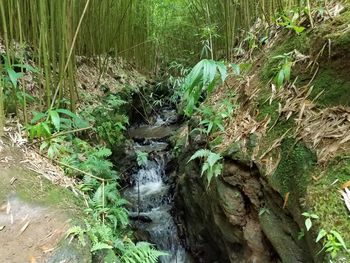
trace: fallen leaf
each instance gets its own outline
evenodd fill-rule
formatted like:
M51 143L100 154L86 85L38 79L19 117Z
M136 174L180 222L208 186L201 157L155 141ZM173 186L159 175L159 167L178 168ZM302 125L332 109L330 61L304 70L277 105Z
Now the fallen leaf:
M0 231L1 231L6 227L3 225L1 226L0 227Z
M348 181L341 186L342 189L348 188L350 185L350 180Z
M7 203L6 214L9 214L11 210L11 206L9 200Z
M19 235L20 235L26 230L30 223L30 221L28 221L21 229Z
M29 257L30 263L37 263L36 258L34 256L31 256Z

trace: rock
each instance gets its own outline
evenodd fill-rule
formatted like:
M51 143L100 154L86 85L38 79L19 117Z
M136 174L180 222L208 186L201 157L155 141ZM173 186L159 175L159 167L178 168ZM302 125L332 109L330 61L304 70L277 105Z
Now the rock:
M277 262L314 262L305 242L297 240L297 235L299 231L299 227L286 210L280 209L283 205L283 198L261 177L257 168L249 163L238 162L226 157L224 164L224 168L220 177L213 179L209 189L206 188L205 181L200 175L200 162L191 162L185 166L181 166L182 162L190 157L192 152L185 152L179 159L181 179L177 188L179 192L176 196L177 209L183 211L181 226L182 224L186 237L186 243L199 262L244 262L270 263ZM267 211L260 213L262 207Z
M162 139L168 137L174 132L177 127L175 126L142 126L138 128L129 129L129 136L134 139Z
M46 262L49 263L59 263L63 262L76 263L91 263L92 261L92 256L90 250L91 246L89 241L88 243L88 238L86 238L87 245L83 246L79 243L79 241L75 238L74 238L71 243L69 238L65 239L63 239L61 243L59 245L55 250L53 254Z

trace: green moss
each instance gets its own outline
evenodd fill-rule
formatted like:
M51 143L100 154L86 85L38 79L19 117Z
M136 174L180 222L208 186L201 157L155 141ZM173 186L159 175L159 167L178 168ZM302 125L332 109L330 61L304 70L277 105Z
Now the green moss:
M316 162L316 158L315 154L308 149L303 143L297 142L292 138L284 139L281 145L281 159L276 170L271 179L272 185L283 195L288 192L290 193L289 203L293 205L293 200L298 202L300 197L304 196L306 189L307 184L309 180L309 175L311 170L314 166Z
M317 33L316 34L320 36L324 41L328 41L330 40L332 44L332 49L337 49L350 50L350 33L348 29L348 26L350 22L350 11L348 6L347 10L340 15L335 17L330 22L325 24L319 28Z
M259 111L259 115L257 116L257 120L260 121L261 121L267 117L270 117L271 119L271 125L276 121L279 115L278 112L278 101L274 100L270 105L268 101L267 102L268 96L260 95L262 98L260 101L258 107Z
M294 36L285 35L284 39L282 39L281 43L276 44L273 49L269 52L267 61L262 69L261 77L264 82L268 81L276 75L276 62L277 60L273 57L280 55L291 52L295 49L304 54L308 54L310 51L310 38L307 32L304 32L299 35L292 35Z
M313 97L318 96L316 95L323 91L322 95L317 99L317 103L323 106L334 106L339 105L350 106L350 77L347 72L346 74L340 69L337 71L331 68L331 64L326 68L321 70L315 79L313 83L314 87L312 94Z
M313 213L317 214L319 217L318 223L320 224L319 228L322 228L328 231L335 230L341 234L348 246L350 246L350 222L348 212L346 208L339 192L341 185L350 180L350 159L334 161L325 169L321 167L314 172L314 177L321 177L321 178L308 186L308 195L306 201L306 205L312 208ZM348 255L348 259L350 259Z
M71 191L60 186L53 184L41 176L27 169L16 167L12 167L8 169L4 169L1 173L0 188L0 199L3 200L9 195L14 194L24 201L49 207L58 208L63 209L68 212L70 211L76 213L81 211L81 207L83 207L82 201L75 196ZM17 178L12 185L10 182L12 178Z

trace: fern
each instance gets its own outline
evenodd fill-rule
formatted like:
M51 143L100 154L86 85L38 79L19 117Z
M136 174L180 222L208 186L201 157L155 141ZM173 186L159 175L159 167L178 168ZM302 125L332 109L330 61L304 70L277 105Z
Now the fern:
M190 162L198 158L205 158L205 162L203 163L202 168L201 174L202 176L205 172L206 174L208 183L207 187L209 188L210 183L212 179L214 176L216 177L221 174L221 173L223 166L221 162L220 161L222 160L222 156L209 150L205 149L201 149L197 151L191 156L191 157L188 162Z
M68 230L66 234L66 238L71 235L78 238L79 242L82 246L85 246L86 244L85 238L84 236L86 232L82 227L78 226L74 226L69 229Z
M123 251L123 256L122 254L121 261L124 263L157 263L160 256L166 256L169 254L154 249L152 245L146 242L139 242L135 245L134 243L130 242L126 247L125 251Z

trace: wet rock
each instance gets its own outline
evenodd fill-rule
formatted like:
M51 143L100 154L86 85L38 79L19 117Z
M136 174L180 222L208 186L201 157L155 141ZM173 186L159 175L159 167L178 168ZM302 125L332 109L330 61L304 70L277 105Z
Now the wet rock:
M231 224L236 225L245 225L245 214L246 216L245 203L244 198L239 190L229 186L219 180L217 182L217 188L219 199L219 203L228 219Z
M212 262L216 260L220 262L253 262L262 263L281 262L313 262L312 256L308 255L308 248L304 241L299 241L296 236L300 228L287 211L280 209L283 205L283 200L278 193L274 191L259 173L257 169L249 163L238 162L226 157L221 177L213 179L209 189L206 188L206 182L200 174L200 163L192 162L185 167L180 165L180 174L184 174L178 182L177 207L183 211L182 218L182 223L186 238L187 247L196 255L199 262ZM188 159L192 152L188 152L179 157L179 164ZM261 208L267 211L261 214Z
M134 139L162 139L168 137L174 132L177 127L175 126L142 126L138 128L129 129L129 136Z
M69 238L62 240L61 244L59 246L54 252L52 256L48 259L47 263L59 263L63 262L76 263L90 263L92 262L92 258L90 250L91 246L89 241L88 238L85 238L86 242L86 246L82 246L77 239L72 240L71 242Z

